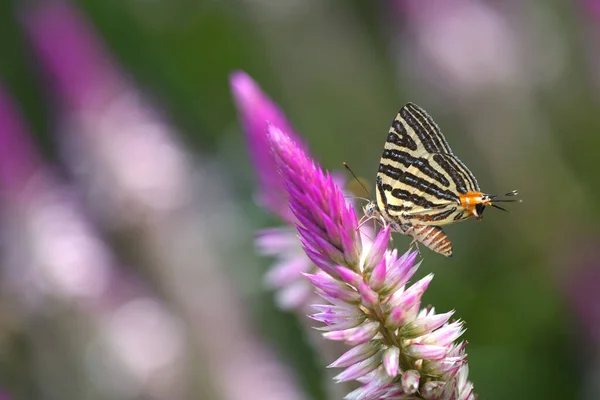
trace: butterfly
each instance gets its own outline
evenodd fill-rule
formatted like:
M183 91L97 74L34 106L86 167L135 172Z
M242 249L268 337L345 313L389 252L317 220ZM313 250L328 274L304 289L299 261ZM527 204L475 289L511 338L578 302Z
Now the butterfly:
M423 109L412 103L407 103L400 110L391 125L380 162L376 180L376 201L369 202L364 208L365 215L368 219L375 218L380 219L384 225L389 224L392 230L413 237L413 242L420 242L430 249L445 256L452 256L452 244L441 226L461 221L473 217L480 221L486 207L490 206L506 211L495 203L518 201L504 198L519 194L514 190L503 195L491 195L482 192L473 174L453 153L439 127Z

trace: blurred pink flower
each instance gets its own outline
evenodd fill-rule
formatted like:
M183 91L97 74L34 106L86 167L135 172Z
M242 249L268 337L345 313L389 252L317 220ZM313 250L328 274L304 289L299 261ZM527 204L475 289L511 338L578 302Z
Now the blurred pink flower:
M0 189L1 199L10 213L6 213L5 217L15 231L10 236L12 245L8 247L8 255L19 259L26 254L29 261L21 260L26 267L10 262L15 267L12 271L21 285L27 286L32 284L40 291L62 296L90 296L94 298L102 294L107 289L109 257L92 233L91 227L78 215L76 202L67 189L61 186L41 159L31 140L26 127L5 93L0 86ZM20 234L24 235L21 240L14 240ZM23 291L33 296L36 291Z
M29 181L34 177L40 166L41 162L32 144L28 139L27 129L19 116L17 111L11 103L2 86L0 88L0 194L14 201L27 186Z
M415 52L419 56L413 59L418 65L413 66L415 71L420 71L435 77L440 85L448 85L451 90L471 91L491 85L505 85L515 81L518 69L517 52L512 31L504 18L490 6L478 0L465 0L431 1L426 3L416 0L394 0L394 4L403 14L411 29L415 32L416 46Z
M592 16L598 20L600 23L600 1L596 0L582 0L581 2L584 6L586 10L590 12Z
M105 320L114 319L143 293L136 280L119 270L116 261L97 234L93 226L87 219L71 189L61 182L42 161L17 112L4 92L0 90L0 149L5 152L0 156L0 192L5 250L2 254L3 290L13 296L32 314L47 315L68 309L70 318L84 320L93 327L105 327L107 336L118 334L113 327L101 324ZM174 375L170 375L169 381L148 379L156 374L176 371L175 366L181 363L183 352L181 326L164 312L149 316L150 308L146 308L145 313L129 313L132 322L136 321L135 330L129 333L125 350L122 343L108 342L98 357L88 360L78 359L99 373L107 360L116 364L113 371L103 371L107 375L119 370L125 377L112 385L105 385L104 391L121 397L123 387L133 388L138 393L150 393L172 387ZM101 329L91 329L81 352L95 352L94 334L102 335ZM158 325L161 329L138 330L145 323ZM134 351L144 356L135 358ZM100 381L106 378L96 376ZM42 348L38 352L49 351Z
M256 244L262 254L275 257L277 261L265 277L266 282L269 287L277 289L276 300L279 306L284 309L300 309L306 306L307 300L312 296L312 288L301 275L315 268L302 249L296 237L296 231L293 227L294 217L289 207L284 185L277 171L275 161L271 153L267 137L267 123L280 124L291 132L293 131L286 117L278 107L244 71L237 71L230 76L230 83L232 92L246 137L247 146L258 177L258 200L259 204L285 221L287 226L262 230L257 236ZM290 133L301 148L305 147L295 133Z
M185 359L189 347L202 353L210 366L209 390L224 398L303 399L292 376L265 344L255 337L244 317L248 314L245 306L230 289L222 275L216 240L203 233L206 223L189 205L195 176L191 164L174 131L135 89L129 79L119 70L86 21L71 2L49 1L25 5L24 24L43 71L49 77L58 100L56 104L62 120L60 143L63 147L63 155L80 186L87 187L88 203L106 219L120 228L143 227L143 235L136 235L144 255L156 269L150 272L177 310L167 307L157 298L134 288L124 296L120 291L125 279L114 279L111 273L107 282L86 277L87 285L104 283L105 296L99 309L86 309L95 328L92 340L86 341L86 370L93 384L103 383L102 392L113 398L183 398L192 385L182 384L182 376L188 376L189 363ZM61 218L36 214L34 232L49 242L43 247L58 257L80 252L82 256L60 261L80 269L69 269L70 277L87 270L78 263L106 263L111 267L112 253L90 253L82 241L91 242L104 251L92 228L67 200L60 196L51 212L62 207L73 214L55 213ZM73 230L73 249L60 242L78 216L79 230ZM207 278L209 290L199 293L197 277ZM215 208L205 202L200 204L215 214ZM16 268L29 260L21 258L14 264ZM175 311L188 318L183 325ZM224 207L218 211L231 215L231 208ZM41 223L51 219L51 227ZM84 258L96 254L96 259ZM211 236L216 232L210 225Z
M404 33L407 28L412 34L404 36L394 45L402 48L394 51L404 68L412 72L412 79L416 76L421 78L424 84L434 84L436 88L445 90L453 96L457 93L463 96L476 94L492 88L504 88L521 91L549 82L554 82L565 67L566 53L564 40L556 32L556 22L550 12L545 12L545 7L533 7L528 2L504 2L492 3L479 0L433 0L426 2L415 0L391 0L391 7L394 12L394 26L401 26ZM397 24L398 17L407 24Z
M287 196L276 170L274 161L270 152L266 135L267 122L283 128L300 146L305 147L292 128L286 117L276 104L266 95L251 77L241 70L231 74L230 83L232 92L237 108L240 120L245 131L247 144L254 168L258 176L259 189L258 198L260 204L267 209L290 223L293 219L287 204Z
M53 1L34 5L25 16L25 26L41 64L51 78L55 91L59 95L63 124L61 141L65 158L78 178L81 186L87 187L90 200L106 219L114 223L139 225L157 219L187 203L189 199L189 161L172 130L134 89L128 79L120 72L79 13L67 3Z

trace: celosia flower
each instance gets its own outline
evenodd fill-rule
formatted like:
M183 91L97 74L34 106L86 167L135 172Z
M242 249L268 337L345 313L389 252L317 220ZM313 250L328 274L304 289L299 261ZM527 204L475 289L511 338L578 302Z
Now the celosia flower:
M255 170L258 175L259 186L258 201L265 208L291 223L293 218L287 205L287 196L276 170L274 161L270 153L266 133L267 121L283 129L300 145L299 140L286 117L276 104L270 99L252 79L249 75L242 71L235 71L230 78L231 89L237 108L239 117L246 134L246 141Z
M306 280L302 278L302 274L310 271L316 268L304 252L298 239L296 230L291 226L263 229L257 235L256 244L261 254L276 257L276 262L265 275L265 282L271 288L277 289L276 296L276 302L281 309L299 309L306 305L308 300L312 294L312 287Z
M474 399L472 384L467 379L468 371L464 349L465 343L454 343L464 332L462 321L448 322L453 313L436 314L432 307L421 309L421 298L434 276L428 275L410 286L406 285L418 268L416 251L409 251L400 257L395 250L387 250L390 234L389 226L380 230L372 245L363 247L357 217L353 207L345 201L342 190L337 186L331 176L314 163L294 141L277 127L269 125L268 136L278 170L289 197L290 208L297 220L297 229L306 254L322 270L315 274L305 274L318 293L327 303L313 306L317 311L312 318L325 324L322 328L325 338L344 342L353 347L329 366L345 368L336 378L337 382L357 380L365 384L347 395L346 399Z
M246 137L246 141L259 181L258 203L267 210L282 219L287 225L282 227L265 229L258 234L256 242L259 250L262 254L275 257L276 262L267 274L265 279L268 286L277 290L276 299L278 305L284 309L299 309L306 305L312 291L311 285L302 277L302 273L313 272L317 269L303 251L299 242L294 224L295 219L288 205L287 195L277 171L275 162L269 148L267 133L267 121L285 129L296 143L300 143L283 112L278 107L244 71L236 71L230 77L231 90Z

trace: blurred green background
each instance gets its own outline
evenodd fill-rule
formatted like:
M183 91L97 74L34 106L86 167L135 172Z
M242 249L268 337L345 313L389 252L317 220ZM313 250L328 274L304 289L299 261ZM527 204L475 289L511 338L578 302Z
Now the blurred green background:
M484 192L502 193L518 188L524 203L511 205L509 214L488 210L482 223L470 221L446 229L454 245L454 256L449 260L425 250L420 276L433 271L436 276L423 300L441 311L456 309L456 317L466 321L471 382L482 399L600 399L599 377L600 311L600 284L594 271L600 270L598 149L600 145L600 1L434 1L424 7L412 1L258 0L81 0L76 2L118 63L180 133L185 149L201 162L209 161L220 178L198 189L211 193L220 184L240 219L224 219L232 236L224 236L217 259L247 308L245 316L267 345L273 347L280 361L290 366L307 399L326 399L321 363L295 315L277 310L260 279L272 261L258 256L252 245L255 231L278 223L252 201L255 182L227 80L233 70L243 69L277 102L325 168L339 170L344 160L372 185L389 125L401 105L410 100L424 107L440 125L455 153L474 172ZM36 1L0 1L0 76L27 121L43 155L62 166L56 143L54 110L39 67L20 24L25 9ZM16 398L92 398L70 388L66 379L50 397L40 381L36 355L28 330L47 328L3 322L7 327L0 346L0 384ZM128 259L136 232L126 235L107 232L107 240L117 257ZM160 288L162 276L138 260L133 272ZM228 398L193 386L182 394L157 398ZM21 311L7 302L3 313L19 320ZM402 251L411 239L397 235L393 243ZM197 378L206 371L196 367L187 378L209 381L213 378ZM157 290L157 296L169 306L171 299ZM199 356L198 365L211 362Z

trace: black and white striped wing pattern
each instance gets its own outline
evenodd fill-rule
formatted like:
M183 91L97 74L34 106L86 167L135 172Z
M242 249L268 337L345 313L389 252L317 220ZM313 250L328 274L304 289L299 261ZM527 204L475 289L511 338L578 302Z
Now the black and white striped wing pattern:
M380 162L377 178L377 205L384 218L389 218L404 224L417 225L444 225L465 219L470 216L461 205L461 195L480 190L475 177L453 153L438 126L424 110L410 102L400 109L391 126Z

